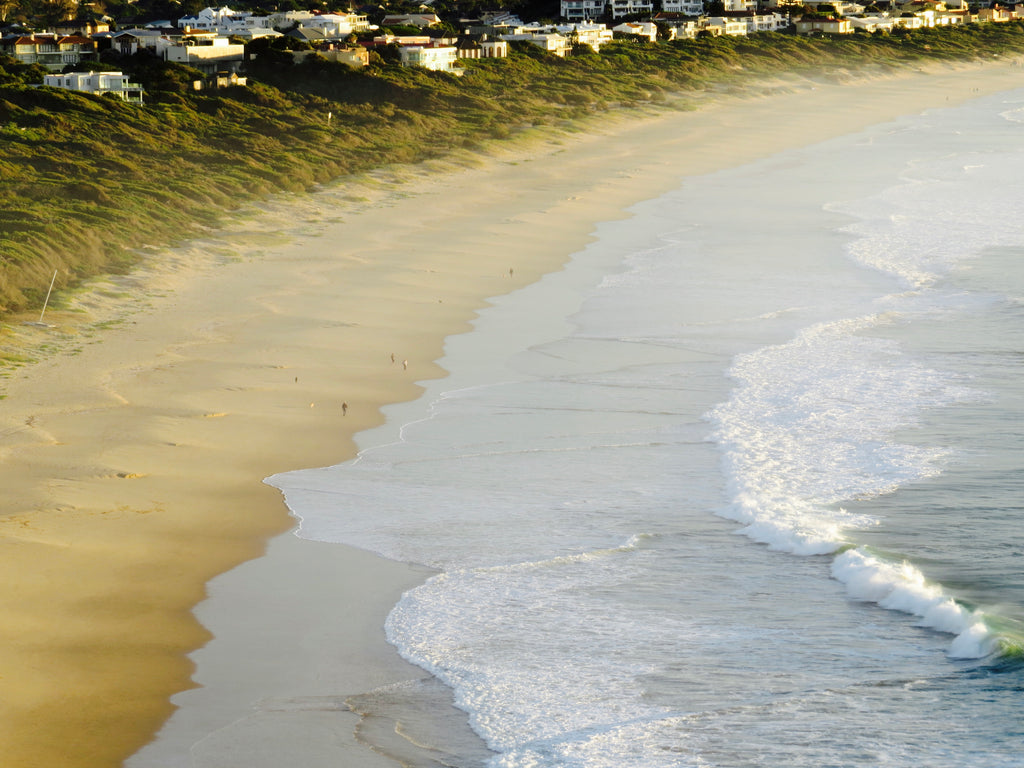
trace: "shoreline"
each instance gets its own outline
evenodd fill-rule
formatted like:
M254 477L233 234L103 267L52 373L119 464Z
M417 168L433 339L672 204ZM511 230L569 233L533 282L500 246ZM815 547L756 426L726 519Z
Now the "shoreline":
M341 462L355 452L354 435L382 422L381 406L416 398L419 380L444 376L437 364L446 337L463 332L488 297L502 295L557 268L592 239L595 223L629 215L627 206L677 187L685 177L725 168L933 107L942 107L1024 84L1019 66L1005 63L914 73L842 85L791 83L764 97L714 97L696 112L618 113L580 124L577 135L548 129L490 148L488 155L391 169L334 184L314 195L278 198L205 239L191 242L128 276L97 281L46 316L55 331L6 327L4 341L59 347L39 362L14 371L4 386L0 478L8 495L2 527L5 626L0 632L0 749L15 766L115 766L147 742L172 713L171 694L191 687L192 662L185 656L211 637L193 613L213 578L263 554L273 538L295 526L276 491L260 482L270 474ZM318 600L365 596L367 580L387 572L398 582L359 619L360 641L339 664L405 680L409 672L372 624L382 608L390 609L410 575L406 565L369 559L345 572L365 579ZM276 558L260 565L280 574Z

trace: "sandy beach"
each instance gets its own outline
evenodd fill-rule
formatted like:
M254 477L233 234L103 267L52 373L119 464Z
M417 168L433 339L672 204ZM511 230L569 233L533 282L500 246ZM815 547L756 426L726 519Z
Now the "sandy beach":
M417 397L417 381L444 376L437 364L446 337L464 331L484 302L555 270L587 242L596 223L627 216L629 206L677 187L686 176L707 173L933 107L942 107L1024 84L1024 70L1009 62L846 82L779 81L759 95L710 96L698 111L648 110L611 115L576 126L536 129L480 154L393 168L336 183L318 194L282 197L245 212L219 231L170 251L154 246L150 262L130 275L97 280L47 309L48 330L22 324L39 316L9 317L0 329L0 347L8 357L30 360L0 379L0 479L6 501L1 519L0 753L12 768L118 766L152 740L179 705L174 729L128 765L147 766L394 765L355 736L359 718L344 702L353 695L425 677L387 646L380 625L400 593L426 578L427 570L350 550L345 558L287 534L294 523L276 490L261 481L273 473L340 462L355 453L354 434L381 423L381 406Z

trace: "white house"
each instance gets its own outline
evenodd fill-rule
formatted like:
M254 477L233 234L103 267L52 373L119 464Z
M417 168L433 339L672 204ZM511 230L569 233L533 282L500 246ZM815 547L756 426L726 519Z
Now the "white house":
M864 5L852 2L845 2L845 0L831 0L830 4L835 8L835 11L838 16L850 16L863 13L866 10Z
M111 93L126 101L139 104L143 103L143 90L141 85L129 82L129 77L120 72L93 72L73 72L49 75L44 76L44 85L99 95Z
M748 26L745 18L739 15L734 16L725 16L707 17L705 20L705 29L715 35L740 36L746 36L748 33Z
M924 19L916 15L910 13L906 13L894 19L895 25L901 28L911 30L925 28L927 25Z
M757 0L723 0L724 4L724 9L727 13L744 12L753 12L757 10Z
M346 14L332 14L313 15L300 23L303 26L321 31L326 39L333 39L344 38L358 31L366 31L372 29L365 15L352 13Z
M668 35L670 40L674 40L695 39L698 33L703 30L702 20L695 18L685 18L678 14L668 14L670 15L659 14L656 18L661 26L667 29Z
M441 20L437 14L433 13L419 13L415 14L394 14L386 16L381 22L381 26L385 27L394 26L413 26L423 28L434 25L439 24Z
M737 21L742 21L746 26L746 34L753 34L761 32L772 32L784 29L790 25L787 18L777 11L763 12L748 11L748 12L725 13L724 16ZM722 32L726 34L732 34L729 32Z
M271 28L278 29L285 29L299 25L305 25L316 15L308 11L286 11L272 14L267 17L267 22Z
M402 66L419 66L430 70L456 73L460 72L456 66L457 54L457 48L453 46L400 46L399 51Z
M568 38L570 42L588 46L596 52L606 43L611 42L614 38L614 31L601 24L578 23L567 25L555 25L552 30Z
M227 35L245 31L254 26L265 25L265 17L253 17L251 13L242 11L235 11L225 6L216 9L211 7L205 8L194 15L182 17L177 20L176 26L182 30L215 32L220 34Z
M922 9L913 14L922 20L923 24L927 28L946 26L950 26L964 23L964 13L957 11L950 11L931 9Z
M332 62L341 63L354 68L369 66L369 50L362 46L346 47L331 43L313 50L290 51L293 61L297 63L313 56L318 56Z
M512 34L501 35L501 39L508 41L523 41L537 46L559 57L566 57L571 51L571 42L563 35L556 33L532 32L520 31Z
M687 16L699 16L703 14L704 10L704 4L703 0L662 0L661 6L664 13L673 14L681 14Z
M891 32L895 25L894 19L883 14L878 13L869 15L848 17L849 22L854 30L860 29L869 32L883 31L884 32Z
M651 42L656 41L658 33L657 25L652 22L626 22L613 27L612 28L613 33L637 36L646 38Z
M592 19L601 17L604 12L606 4L606 0L561 0L560 5L560 16L570 22L584 22Z
M977 21L981 23L988 22L1008 22L1013 18L1013 14L1008 8L993 6L991 7L983 7L978 9L977 17Z
M195 34L178 40L162 39L160 45L160 51L165 60L194 67L208 74L218 71L237 71L245 60L245 45L232 42L226 37L210 34Z
M207 7L195 15L182 17L177 20L176 26L184 32L192 34L198 32L252 39L259 37L276 35L269 16L257 16L245 11L235 11L225 6L217 9Z
M796 21L796 29L798 34L809 34L813 33L832 34L849 34L853 32L853 28L849 19L830 18L802 18ZM915 21L920 21L913 17Z
M134 55L140 50L158 51L159 47L158 41L165 37L161 31L153 29L132 28L113 34L111 38L111 47L123 55Z
M653 0L610 0L612 18L617 19L629 15L652 15L654 10Z

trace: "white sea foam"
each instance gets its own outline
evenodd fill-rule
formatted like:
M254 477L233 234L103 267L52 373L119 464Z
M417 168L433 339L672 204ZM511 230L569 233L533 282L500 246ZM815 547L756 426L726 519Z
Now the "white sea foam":
M957 658L983 658L996 650L996 641L980 614L959 604L938 585L929 583L919 569L907 562L894 563L860 549L850 549L836 557L832 565L832 576L845 584L850 595L856 599L873 602L885 608L910 614L920 618L919 625L956 636L950 647L950 656Z
M851 514L836 504L844 500L885 493L905 483L935 474L944 449L925 449L892 441L893 430L912 425L921 409L949 404L968 396L969 390L942 375L900 357L892 342L862 335L877 324L878 317L868 316L814 326L800 333L793 341L740 356L729 374L738 383L730 399L709 414L716 426L715 437L724 452L725 469L734 502L721 514L746 524L743 533L778 550L807 555L832 553L845 544L844 530L873 525L873 519Z
M967 151L912 166L905 173L906 183L891 188L871 198L829 204L828 209L855 217L858 221L843 229L856 237L849 245L850 256L867 266L898 276L912 289L921 289L932 285L966 260L975 258L984 248L1018 244L1024 232L1024 201L1006 199L1005 192L1018 170L1013 164L994 161L988 155ZM970 199L964 199L963 189L968 174L970 178Z

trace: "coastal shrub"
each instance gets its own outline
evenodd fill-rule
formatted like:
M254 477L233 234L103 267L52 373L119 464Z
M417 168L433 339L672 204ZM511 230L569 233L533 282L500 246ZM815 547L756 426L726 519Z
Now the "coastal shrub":
M70 197L99 204L110 204L111 198L103 188L94 183L76 181L65 186L66 192Z

